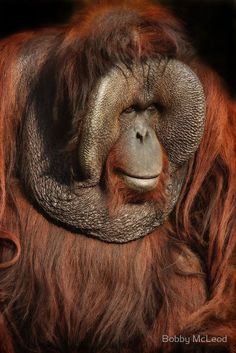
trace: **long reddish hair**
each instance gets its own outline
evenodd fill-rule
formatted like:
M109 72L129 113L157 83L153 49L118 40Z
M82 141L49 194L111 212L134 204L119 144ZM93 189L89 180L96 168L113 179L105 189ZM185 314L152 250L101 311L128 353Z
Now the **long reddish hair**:
M114 12L113 17L105 16L113 9L110 5L89 10L84 16L76 16L67 27L17 35L3 41L0 45L0 279L0 351L6 353L35 351L39 352L83 352L92 351L109 353L122 348L122 352L150 352L163 346L160 340L162 334L172 335L181 333L187 336L197 334L228 337L227 348L235 353L236 325L235 305L236 293L235 246L236 218L236 108L225 92L218 77L197 59L187 40L179 23L162 7L125 5L131 10L123 20ZM128 67L133 60L143 60L161 55L173 57L186 63L196 72L203 85L206 99L206 124L203 139L193 159L189 162L187 178L177 205L168 222L143 239L123 245L108 244L66 231L47 220L27 201L19 177L18 163L20 146L18 135L22 127L21 120L34 79L39 77L42 66L57 67L57 91L55 95L55 110L63 105L63 95L67 95L73 115L79 118L71 127L68 148L71 154L77 145L78 126L82 120L87 99L94 83L117 62L124 62ZM42 56L35 65L33 79L26 79L20 68L21 57L41 46ZM108 175L108 184L111 188L117 184L111 171ZM120 40L124 30L127 35L127 42ZM114 158L110 156L108 168L112 169ZM164 353L170 348L166 344ZM135 30L136 36L129 36Z

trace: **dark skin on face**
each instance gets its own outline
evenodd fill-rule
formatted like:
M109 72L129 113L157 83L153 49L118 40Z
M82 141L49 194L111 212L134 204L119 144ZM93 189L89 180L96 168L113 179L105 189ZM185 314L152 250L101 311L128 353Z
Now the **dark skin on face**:
M116 145L116 153L119 161L121 161L122 167L116 169L116 172L127 186L127 187L140 193L149 191L154 189L158 182L159 176L162 170L162 150L154 129L156 124L159 113L157 104L153 103L149 105L143 106L140 102L125 109L120 116L121 131L124 130Z
M29 194L34 195L35 200L48 216L79 231L109 242L127 242L148 234L165 221L175 204L185 179L187 163L198 146L203 132L205 112L204 94L200 81L189 67L177 60L162 57L142 62L134 62L128 67L121 62L109 70L95 82L87 99L85 112L78 141L77 166L77 179L71 178L69 161L59 153L60 146L51 143L54 136L54 130L49 118L53 113L50 106L46 107L46 111L40 112L41 102L45 101L43 93L47 91L48 71L42 73L42 77L37 80L36 91L42 93L42 98L31 101L26 119L23 139L26 155L21 168L27 176L25 180ZM124 202L115 215L110 217L110 199L102 182L106 164L111 152L115 152L112 170L121 181L118 188L126 187L130 194L138 193L137 202ZM157 194L154 202L144 201L147 194L153 190L158 191L162 180L165 197L164 207ZM163 157L165 161L163 168Z

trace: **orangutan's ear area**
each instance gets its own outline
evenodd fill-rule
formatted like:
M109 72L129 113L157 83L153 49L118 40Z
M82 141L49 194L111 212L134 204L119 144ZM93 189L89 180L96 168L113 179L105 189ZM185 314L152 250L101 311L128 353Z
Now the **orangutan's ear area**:
M216 74L198 58L178 21L163 7L140 2L132 4L125 2L95 5L74 16L65 26L17 34L0 42L0 353L230 353L236 352L235 271L236 227L236 118L235 103L229 98Z

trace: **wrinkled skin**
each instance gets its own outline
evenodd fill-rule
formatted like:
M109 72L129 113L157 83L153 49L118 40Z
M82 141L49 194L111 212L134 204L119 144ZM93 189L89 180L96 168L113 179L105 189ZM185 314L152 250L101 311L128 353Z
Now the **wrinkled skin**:
M144 106L138 105L130 107L123 112L120 117L122 129L121 137L120 137L116 146L116 156L122 165L123 166L116 171L119 176L129 188L141 193L152 190L156 187L163 167L163 155L161 147L155 132L155 127L157 123L159 113L157 108L154 103L148 106Z
M78 151L78 172L80 180L71 180L68 164L58 156L57 147L50 144L53 128L42 116L38 117L33 103L25 120L24 140L27 157L24 166L28 189L45 213L66 226L108 242L124 243L147 235L163 222L174 207L184 181L187 164L199 145L204 130L205 106L202 86L195 74L185 65L175 60L159 59L161 60L151 60L144 64L134 63L131 71L122 64L112 70L95 85L88 102L86 117L82 129ZM116 142L119 157L124 168L116 171L119 176L128 187L141 193L155 189L163 169L162 160L163 148L168 158L168 177L166 181L166 208L160 209L157 202L144 202L140 204L125 204L114 218L109 215L106 194L100 186L101 178L108 153Z

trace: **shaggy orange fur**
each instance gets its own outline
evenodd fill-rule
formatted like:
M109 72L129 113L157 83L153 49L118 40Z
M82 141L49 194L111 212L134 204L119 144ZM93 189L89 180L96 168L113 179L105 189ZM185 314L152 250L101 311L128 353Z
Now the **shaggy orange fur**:
M125 7L137 16L137 31L136 42L120 42L122 23L117 23L115 14L112 22L104 21L104 15L113 8L108 5L88 11L87 15L76 17L67 27L17 35L0 42L0 280L0 353L80 353L85 352L102 353L201 352L236 352L236 256L236 108L224 91L216 75L195 57L178 22L163 8L149 5ZM82 111L93 84L108 68L118 61L127 62L162 55L172 57L185 62L199 77L204 88L207 106L205 132L200 146L193 159L189 162L187 178L176 207L169 220L152 234L133 242L121 245L104 243L85 236L72 233L55 225L41 215L31 204L24 192L18 171L18 158L25 154L20 148L19 134L24 125L22 119L31 87L18 67L24 53L42 46L42 54L35 63L34 72L36 76L44 60L55 55L58 68L58 93L68 92L68 102L73 101L74 112ZM118 166L113 149L107 161L107 184L111 191L116 190L111 202L111 214L125 202L139 202L143 200L130 193L114 177L113 168ZM184 345L162 343L162 335L181 335L187 337L194 335L226 336L228 342ZM145 195L145 200L159 198L162 181L156 192ZM69 150L71 154L76 144L72 137ZM61 103L59 95L56 102L56 109ZM83 65L83 71L78 70L79 64ZM165 199L163 193L160 202ZM78 121L75 125L78 132Z

